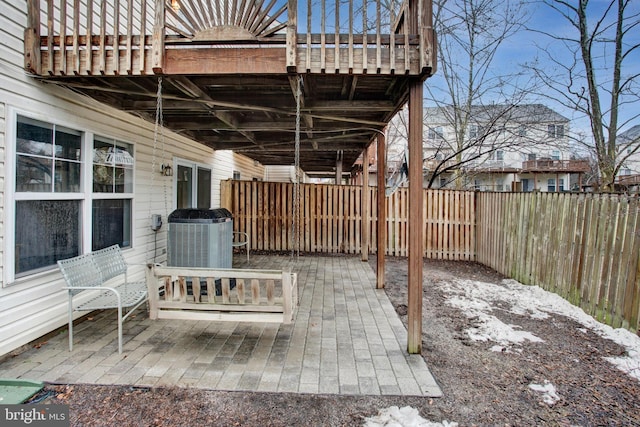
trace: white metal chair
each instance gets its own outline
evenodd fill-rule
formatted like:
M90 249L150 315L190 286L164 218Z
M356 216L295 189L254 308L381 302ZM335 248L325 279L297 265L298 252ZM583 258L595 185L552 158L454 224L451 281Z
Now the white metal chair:
M232 247L240 247L245 246L246 250L247 262L249 262L250 239L249 238L248 234L244 232L233 232L233 238Z

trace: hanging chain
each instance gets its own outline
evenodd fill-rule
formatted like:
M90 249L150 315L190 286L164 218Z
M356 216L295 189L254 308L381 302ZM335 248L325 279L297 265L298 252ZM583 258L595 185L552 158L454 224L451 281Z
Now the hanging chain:
M164 129L163 110L162 82L162 78L160 75L159 80L157 98L157 108L160 119L160 127L159 131L160 133L161 155L161 168L164 168L166 158ZM171 175L168 175L169 179L165 178L163 181L164 205L164 209L165 217L168 221L169 210L168 201L168 188L170 185ZM163 177L164 175L164 169L163 172Z
M291 248L292 248L291 258L298 258L300 251L299 243L300 213L300 192L299 185L301 177L300 168L300 137L301 95L302 77L298 75L296 95L296 112L295 135L294 165L295 171L295 177L293 193L293 207L292 230L291 236L292 242Z
M151 189L149 192L149 202L148 206L149 214L149 220L151 220L154 191L156 174L158 173L157 168L157 143L162 125L162 103L161 98L162 88L161 90L162 82L162 77L158 77L158 85L156 97L156 106L155 115L154 132L152 152L151 177L150 183Z

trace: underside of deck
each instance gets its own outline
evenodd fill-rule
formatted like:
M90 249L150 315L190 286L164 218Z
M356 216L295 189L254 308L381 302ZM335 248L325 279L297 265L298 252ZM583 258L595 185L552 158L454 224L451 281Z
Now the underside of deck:
M194 75L165 75L162 80L163 114L165 127L217 150L230 149L248 156L264 164L293 164L297 105L294 94L298 83L298 75L281 74ZM302 93L300 115L300 165L303 170L331 173L340 155L345 165L351 165L407 99L407 78L402 76L320 74L305 74L300 77ZM63 84L104 103L152 121L155 117L158 76L91 76L54 79L56 83Z
M339 161L347 171L362 152L384 129L393 116L407 101L411 84L422 81L435 72L435 37L432 30L430 1L385 4L380 0L360 0L298 4L296 0L253 1L157 0L113 0L108 2L93 0L28 0L29 22L25 32L25 68L35 76L50 83L62 85L123 111L154 121L160 78L164 127L217 150L231 149L267 165L293 165L297 126L300 131L300 166L304 171L331 174ZM306 32L298 32L298 15L307 17Z

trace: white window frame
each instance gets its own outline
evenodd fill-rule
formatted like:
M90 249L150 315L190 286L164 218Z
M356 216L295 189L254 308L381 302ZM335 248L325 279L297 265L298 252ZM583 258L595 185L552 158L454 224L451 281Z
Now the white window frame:
M557 139L564 138L565 129L563 124L549 124L547 127L547 133L549 138Z
M201 163L181 158L175 158L174 161L173 170L175 171L173 179L173 187L175 190L173 196L173 209L176 209L178 205L178 167L181 166L191 168L192 172L192 179L193 183L198 183L197 179L198 169L201 168L209 170L211 174L210 193L213 193L213 166L210 164ZM192 208L197 207L197 185L192 185L191 192ZM210 200L213 201L213 194L210 194Z
M2 277L2 289L26 282L33 278L51 273L58 270L55 265L23 274L16 278L15 265L15 240L16 226L15 222L16 202L20 201L61 200L80 200L80 254L91 252L92 246L92 201L100 199L131 199L131 247L134 247L135 191L130 193L93 193L93 144L95 133L76 124L37 112L27 111L8 105L6 117L5 150L5 166L4 209L3 222L5 231L4 238L4 250L5 260ZM75 130L81 133L81 168L80 191L76 192L16 192L17 122L19 116L39 121L49 124ZM136 144L132 142L127 142L133 146L134 168L132 188L135 188L136 173L135 172ZM99 133L99 137L122 140L104 133Z
M428 127L427 135L427 139L431 140L442 139L444 134L442 126L436 126L432 127Z

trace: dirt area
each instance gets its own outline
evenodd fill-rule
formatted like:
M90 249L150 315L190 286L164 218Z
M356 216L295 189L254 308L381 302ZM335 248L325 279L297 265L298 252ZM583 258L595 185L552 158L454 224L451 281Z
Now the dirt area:
M640 425L640 384L602 358L624 354L624 349L611 341L602 338L571 319L558 315L543 320L515 314L507 310L494 310L493 314L505 323L515 325L542 338L543 342L524 342L514 351L490 351L495 343L472 341L464 331L475 322L462 314L460 310L445 303L446 297L439 284L457 278L500 284L503 278L494 271L474 263L438 261L425 261L423 312L423 356L443 391L445 397L435 399L398 397L313 395L270 393L236 393L177 388L142 389L126 387L71 385L49 385L36 398L45 402L70 404L72 425L93 426L183 426L206 425L245 426L345 426L362 425L365 418L377 414L378 410L394 405L415 407L426 420L458 422L460 426L597 425ZM388 258L386 292L400 316L406 325L406 259ZM544 403L536 392L528 386L533 383L542 384L551 379L560 398L552 404Z

